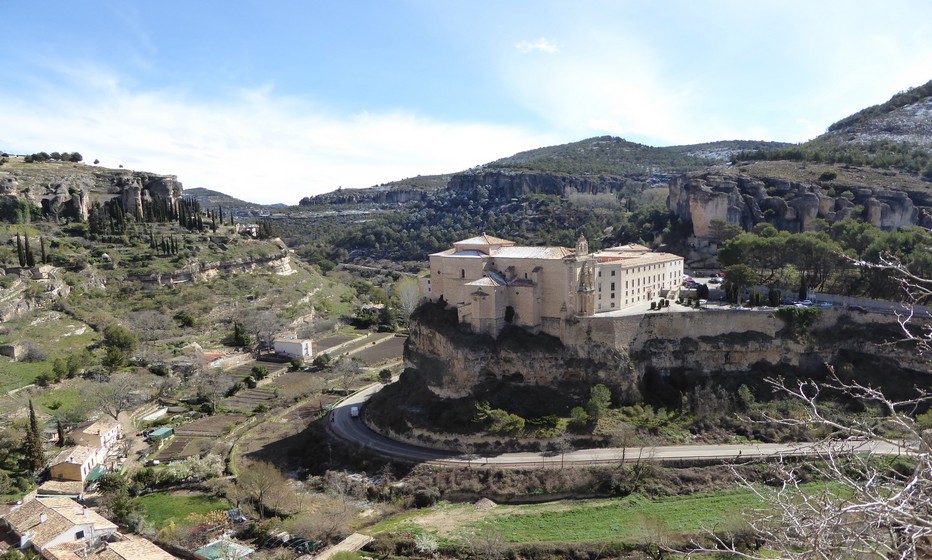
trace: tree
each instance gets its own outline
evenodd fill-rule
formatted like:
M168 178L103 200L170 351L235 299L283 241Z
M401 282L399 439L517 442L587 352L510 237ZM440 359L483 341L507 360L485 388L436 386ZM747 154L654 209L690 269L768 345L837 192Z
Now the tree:
M39 428L36 415L32 401L30 399L29 404L29 422L23 443L23 454L26 470L32 472L36 472L44 468L46 464L46 460L43 449L41 432Z
M130 353L135 350L138 341L134 334L126 328L116 324L113 324L106 327L103 332L105 345L111 347L116 348L126 353Z
M126 356L120 348L113 346L108 346L105 350L105 354L101 361L101 365L106 368L108 372L112 373L120 369L126 365Z
M384 368L379 371L379 379L381 383L386 384L390 382L392 377L392 373L390 369Z
M803 488L798 464L794 461L772 463L770 477L778 483L776 491L763 491L736 472L737 478L768 504L749 523L753 531L765 542L768 554L759 556L752 551L738 550L734 543L715 536L719 548L728 549L745 558L767 557L794 558L927 558L932 556L932 523L928 500L932 493L932 431L924 429L923 416L915 413L932 407L932 390L915 388L912 395L896 400L889 398L882 390L837 376L832 365L826 364L829 382L769 380L772 391L803 403L804 415L769 420L792 426L820 426L832 434L812 447L821 453L821 460L810 464L807 470L826 482L816 491ZM923 362L932 365L932 321L916 325L915 309L899 316L903 329L904 347L916 352ZM875 266L893 271L911 301L923 301L932 296L932 280L913 274L896 259L886 256ZM865 413L839 420L831 406L826 406L826 395L839 395L863 406ZM883 457L875 451L880 443L901 451L898 457ZM851 453L859 447L863 452Z
M590 398L586 405L585 409L588 416L592 421L596 421L602 417L609 407L611 403L611 392L604 384L598 384L590 389Z
M25 252L22 244L22 240L18 232L16 236L17 244L17 248L18 260L20 267L26 267L26 261Z
M122 373L111 376L108 381L93 388L94 399L100 409L109 416L117 420L121 412L128 410L146 401L150 396L144 390L144 385L137 376L131 373Z
M405 320L409 318L418 304L420 299L418 280L412 277L403 277L394 284L393 289L394 294L398 301L398 308Z
M29 268L35 267L35 259L31 247L31 245L28 232L25 235L24 247L25 253L26 266L31 267Z
M736 303L740 304L743 300L743 292L745 288L756 285L760 279L758 274L748 266L743 264L737 264L726 267L724 271L727 285L725 290L731 290L735 295Z
M287 490L287 481L278 469L272 464L266 461L257 461L244 466L237 477L237 482L258 509L260 517L265 518L267 506L276 511L281 503L282 496Z
M48 263L48 258L46 250L45 239L44 237L40 236L41 261L44 265Z
M344 394L349 394L349 390L356 378L362 371L361 362L355 358L343 357L335 365L332 370L336 375Z

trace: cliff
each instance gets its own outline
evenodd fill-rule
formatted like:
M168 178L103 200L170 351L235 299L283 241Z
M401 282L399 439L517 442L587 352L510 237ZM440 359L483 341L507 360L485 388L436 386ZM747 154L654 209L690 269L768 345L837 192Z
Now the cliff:
M584 399L593 383L603 383L611 388L617 400L630 402L641 399L676 403L680 393L709 378L735 378L752 383L770 374L824 377L828 363L841 373L898 390L928 382L928 362L906 345L889 343L903 337L894 316L839 309L818 310L811 325L794 325L769 311L707 311L647 314L622 317L587 317L568 324L562 340L544 335L532 335L519 329L505 330L497 339L466 333L443 317L433 306L431 311L420 312L405 348L405 365L418 374L411 377L424 385L437 399L490 398L490 389L499 392L510 387L511 395L547 387L559 394L553 406L565 410L572 398ZM556 411L540 410L541 415Z
M19 158L14 158L0 169L0 203L8 204L24 200L42 209L45 214L58 218L70 218L86 220L89 206L96 202L104 203L113 199L120 200L126 213L141 211L143 200L163 198L173 201L179 199L183 193L183 188L176 176L155 174L128 170L100 168L79 163L56 162L24 163Z
M751 165L716 169L681 177L669 182L668 209L693 226L694 235L701 238L710 237L710 220L720 219L750 231L757 223L766 222L781 230L796 232L814 230L818 218L830 223L847 218L858 219L884 229L894 229L916 225L932 228L932 189L916 177L881 170L825 166L802 166L795 162L767 162Z

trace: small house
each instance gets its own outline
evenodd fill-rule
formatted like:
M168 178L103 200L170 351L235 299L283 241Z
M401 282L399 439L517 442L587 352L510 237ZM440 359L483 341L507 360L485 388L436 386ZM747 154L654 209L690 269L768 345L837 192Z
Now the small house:
M3 523L19 540L19 549L32 548L42 553L48 549L53 549L61 545L83 541L91 548L96 546L101 540L109 537L117 532L117 525L95 512L68 498L34 498L11 510L3 519Z
M309 360L313 358L313 341L310 339L276 339L274 342L274 351L278 354L292 358L299 358L303 360Z
M84 482L94 467L100 463L103 451L99 448L80 445L75 447L65 448L51 461L50 473L53 478L61 480L79 481Z
M120 423L108 416L103 416L99 419L94 421L86 422L77 426L71 433L72 438L77 444L104 449L109 449L122 435L122 431Z

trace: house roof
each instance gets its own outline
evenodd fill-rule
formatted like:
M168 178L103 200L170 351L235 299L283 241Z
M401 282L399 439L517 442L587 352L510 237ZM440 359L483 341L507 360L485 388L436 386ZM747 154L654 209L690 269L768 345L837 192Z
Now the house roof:
M56 495L79 496L83 493L84 487L84 483L80 481L60 480L50 480L43 483L38 489L38 495Z
M85 560L86 556L81 552L87 545L86 540L82 540L63 543L47 549L43 550L43 556L49 560Z
M620 264L623 268L627 268L672 261L681 260L684 258L677 255L668 253L655 253L651 252L645 253L626 255L622 253L599 252L593 255L599 263L605 263Z
M43 548L48 543L74 526L74 524L65 517L41 502L45 499L37 498L24 503L23 505L7 514L6 520L12 530L20 537L29 534L31 542L38 548Z
M108 416L102 416L98 419L80 424L72 431L73 434L82 433L92 435L99 435L107 432L119 424L112 418Z
M523 258L546 259L562 259L569 256L575 255L575 251L564 247L542 247L520 246L512 246L508 247L503 247L491 253L494 258Z
M97 448L86 446L73 446L75 447L65 448L52 460L51 465L56 465L65 463L82 465L99 451Z
M107 551L113 553L112 560L176 560L176 557L166 552L158 546L147 540L139 537L127 535L124 540L107 543ZM105 557L101 556L100 560L111 560L111 557Z

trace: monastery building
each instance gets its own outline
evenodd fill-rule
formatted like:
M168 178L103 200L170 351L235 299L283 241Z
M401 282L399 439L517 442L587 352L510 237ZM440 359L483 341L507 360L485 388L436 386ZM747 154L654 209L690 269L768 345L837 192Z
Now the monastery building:
M482 235L454 243L453 249L430 255L430 276L420 279L421 299L444 302L457 309L460 322L469 324L474 332L497 335L508 323L561 337L566 319L619 310L666 295L680 285L683 272L683 258L672 254L651 252L648 248L634 244L610 248L589 254L587 240L580 236L575 249L560 247L517 247L514 242L486 235Z

